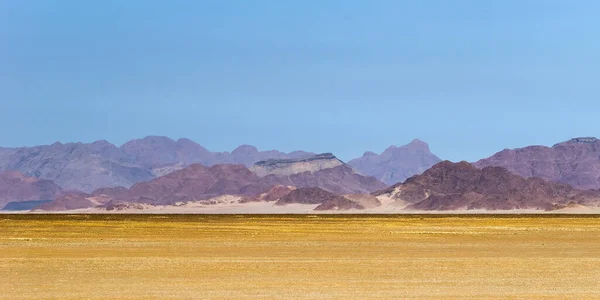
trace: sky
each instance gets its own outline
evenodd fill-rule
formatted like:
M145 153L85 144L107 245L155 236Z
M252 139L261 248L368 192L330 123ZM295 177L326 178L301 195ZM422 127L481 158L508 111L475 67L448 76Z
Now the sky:
M61 0L0 1L0 146L10 147L104 139L119 145L129 140L150 135L190 138L213 151L230 151L240 144L252 144L263 150L331 152L346 160L362 155L366 151L381 152L389 146L406 144L416 137L430 144L431 151L443 159L475 161L501 150L529 145L551 145L577 136L600 136L600 1L507 0L469 1L326 0L252 1Z

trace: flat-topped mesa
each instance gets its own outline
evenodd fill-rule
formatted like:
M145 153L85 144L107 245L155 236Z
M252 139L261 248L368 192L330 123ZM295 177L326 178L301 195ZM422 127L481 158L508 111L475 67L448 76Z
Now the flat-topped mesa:
M257 176L264 177L268 175L275 175L286 176L306 172L315 172L344 165L345 164L331 153L324 153L316 155L297 159L273 159L257 162L251 169Z

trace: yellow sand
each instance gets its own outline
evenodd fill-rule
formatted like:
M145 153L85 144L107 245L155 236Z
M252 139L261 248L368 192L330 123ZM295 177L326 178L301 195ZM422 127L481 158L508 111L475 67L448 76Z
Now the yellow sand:
M473 298L520 299L581 299L600 298L600 218L593 216L430 216L403 215L387 216L365 215L273 216L149 215L0 215L0 299L405 299Z

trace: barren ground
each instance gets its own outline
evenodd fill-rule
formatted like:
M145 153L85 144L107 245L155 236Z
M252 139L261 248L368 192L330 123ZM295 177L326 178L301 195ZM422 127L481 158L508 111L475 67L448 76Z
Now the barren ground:
M15 215L1 214L0 223L0 299L399 299L480 298L579 299L600 298L600 217L593 215L538 215L534 216L496 215L472 216L445 215L199 215L38 215Z

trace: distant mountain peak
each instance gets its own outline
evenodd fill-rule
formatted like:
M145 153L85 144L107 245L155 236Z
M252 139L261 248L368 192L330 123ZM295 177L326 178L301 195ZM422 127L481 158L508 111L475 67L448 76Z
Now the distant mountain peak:
M165 136L147 136L141 139L141 140L145 141L154 142L173 143L175 142L174 140L169 137Z
M425 151L430 151L428 143L425 142L418 139L413 139L410 143L405 146L416 149L421 149Z
M392 185L398 182L401 182L414 175L420 174L435 164L441 161L439 158L430 152L428 144L418 139L414 139L408 144L399 147L392 145L379 155L373 152L367 152L361 157L352 160L348 163L362 174L370 175L387 184Z

